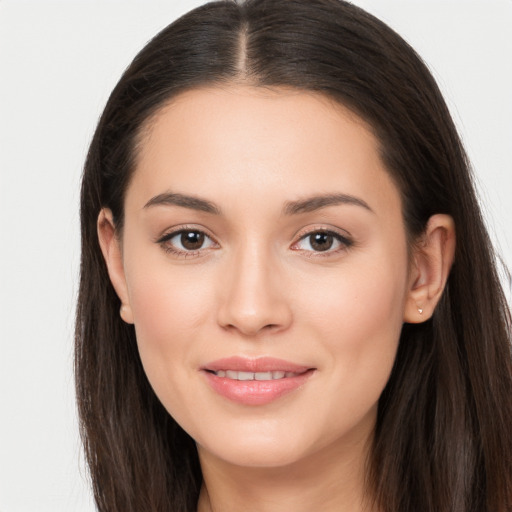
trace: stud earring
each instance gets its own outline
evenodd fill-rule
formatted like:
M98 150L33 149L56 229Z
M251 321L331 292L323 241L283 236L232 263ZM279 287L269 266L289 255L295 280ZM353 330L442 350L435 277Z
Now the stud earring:
M420 315L423 313L423 309L422 308L418 308L418 311Z

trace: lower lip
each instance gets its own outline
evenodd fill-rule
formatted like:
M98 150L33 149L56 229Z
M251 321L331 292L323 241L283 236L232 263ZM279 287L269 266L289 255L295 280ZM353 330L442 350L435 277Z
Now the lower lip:
M287 377L280 379L261 381L254 380L242 381L220 377L210 372L204 372L211 387L220 395L232 401L247 405L262 405L270 403L287 394L301 387L312 374L314 370L309 370L294 377Z

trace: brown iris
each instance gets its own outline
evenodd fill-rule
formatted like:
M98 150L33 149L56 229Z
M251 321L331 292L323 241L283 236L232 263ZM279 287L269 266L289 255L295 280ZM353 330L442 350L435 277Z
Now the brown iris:
M310 242L311 247L316 251L325 251L330 249L333 245L334 239L333 235L326 233L318 232L320 233L315 233L309 236Z
M203 246L205 237L204 233L199 232L195 231L185 231L181 233L180 240L183 247L188 250L198 250Z

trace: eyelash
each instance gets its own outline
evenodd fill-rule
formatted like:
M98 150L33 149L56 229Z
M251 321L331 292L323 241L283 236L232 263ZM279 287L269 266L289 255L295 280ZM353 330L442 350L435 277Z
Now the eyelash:
M324 251L319 251L300 249L294 249L302 252L307 257L313 258L324 257L329 257L349 249L354 245L354 241L348 236L335 231L320 227L316 228L310 229L308 231L300 234L299 240L292 245L292 250L301 242L306 240L314 235L322 235L332 237L340 246L332 251L330 247Z
M315 228L301 234L299 240L290 247L294 250L301 251L306 257L328 257L341 252L345 251L354 245L354 241L348 237L335 231L323 228ZM206 239L210 240L212 246L218 246L218 243L209 235L204 231L197 228L184 226L165 234L155 242L161 245L164 251L179 257L189 258L199 256L201 252L213 247L203 247L196 250L180 250L168 242L176 237L188 233L192 233L202 236ZM317 251L297 248L298 244L314 235L322 235L332 237L340 246L336 249L332 251L330 247L324 251Z
M212 242L213 245L218 245L216 241L202 229L191 227L183 226L168 233L167 233L157 240L156 242L161 245L165 252L175 255L175 256L187 258L197 256L206 249L202 247L196 250L182 250L178 249L168 242L174 238L185 233L193 233L201 235Z

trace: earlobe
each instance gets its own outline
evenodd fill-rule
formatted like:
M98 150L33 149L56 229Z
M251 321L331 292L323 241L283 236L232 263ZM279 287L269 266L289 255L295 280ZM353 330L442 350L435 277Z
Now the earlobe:
M119 240L116 235L115 226L112 213L109 209L104 208L100 212L97 223L97 230L100 247L105 260L109 276L112 284L121 302L120 315L123 320L127 323L133 323L133 317L130 304L123 264L122 254Z
M406 301L404 315L404 322L411 323L420 323L430 319L443 292L454 260L456 239L455 238L455 226L453 220L449 215L437 214L430 218L424 233L414 248L408 287L408 295Z

